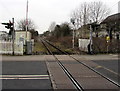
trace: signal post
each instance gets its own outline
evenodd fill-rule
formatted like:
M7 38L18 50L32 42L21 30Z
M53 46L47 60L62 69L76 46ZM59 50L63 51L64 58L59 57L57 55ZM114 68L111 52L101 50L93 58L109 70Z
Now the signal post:
M14 18L12 18L12 23L9 19L9 23L1 23L6 26L5 27L5 28L10 29L12 32L12 53L14 56L14 44L15 36L14 23Z

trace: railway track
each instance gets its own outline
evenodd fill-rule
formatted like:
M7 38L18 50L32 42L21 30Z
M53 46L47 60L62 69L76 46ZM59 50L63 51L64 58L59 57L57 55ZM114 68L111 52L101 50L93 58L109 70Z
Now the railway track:
M82 87L74 78L65 67L58 59L50 50L46 45L45 41L41 39L41 41L50 55L53 55L55 59L56 59L58 63L63 70L72 82L78 91L84 91Z
M91 67L90 67L86 64L82 62L81 62L72 56L63 51L52 44L50 42L43 39L40 39L40 40L48 52L48 54L53 56L56 60L57 62L64 72L65 74L66 72L66 74L74 85L76 89L76 90L81 91L85 91L81 84L77 81L69 71L63 64L56 56L56 55L53 54L49 47L53 47L54 48L63 54L67 55L68 56L76 61L86 67L90 70L91 70L101 76L107 80L111 83L118 87L120 87L120 85L114 81L107 77L102 74Z

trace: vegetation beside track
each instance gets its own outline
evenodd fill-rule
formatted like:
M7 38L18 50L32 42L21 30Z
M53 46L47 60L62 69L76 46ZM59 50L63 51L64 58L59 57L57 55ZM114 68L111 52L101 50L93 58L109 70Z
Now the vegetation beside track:
M69 54L81 54L82 53L83 54L79 49L77 46L79 45L75 44L75 48L73 50L72 45L72 41L71 43L72 38L70 37L65 37L57 39L56 38L46 37L48 38L44 38L47 40L55 46L60 49L64 51ZM35 44L34 53L37 54L47 54L47 51L43 45L40 41L36 41ZM59 51L54 48L48 45L51 51L55 54L62 54L59 52L57 52ZM77 39L76 42L77 44Z

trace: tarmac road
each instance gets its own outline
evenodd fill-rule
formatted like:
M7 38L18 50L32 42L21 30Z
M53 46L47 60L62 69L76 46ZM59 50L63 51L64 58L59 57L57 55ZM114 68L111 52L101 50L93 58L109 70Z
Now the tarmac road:
M3 61L2 64L2 73L3 77L2 80L3 78L2 83L2 87L3 91L5 89L34 89L34 90L35 91L35 89L48 89L52 89L51 84L51 83L48 72L47 71L46 63L45 62L35 61L25 61L21 60L23 61Z
M119 82L120 80L120 75L119 71L120 73L119 69L119 65L118 60L99 60L95 61L95 59L93 62L97 63L99 66L95 68L94 69L98 71L111 79L120 84Z

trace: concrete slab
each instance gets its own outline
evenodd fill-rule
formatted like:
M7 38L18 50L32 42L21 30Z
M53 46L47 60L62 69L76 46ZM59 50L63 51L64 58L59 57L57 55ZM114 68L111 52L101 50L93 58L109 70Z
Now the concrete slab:
M75 89L73 85L70 80L62 70L58 64L56 63L58 62L47 62L47 65L50 76L53 86L54 89Z
M78 59L79 59L83 58L81 59L92 60L109 60L107 61L112 60L116 60L120 59L119 56L120 54L103 54L99 55L70 55Z
M65 67L69 70L71 74L74 74L74 77L101 77L98 75L94 72L90 70L84 66L80 64L64 64Z
M60 57L59 55L59 57L57 56L58 59L63 61L61 61L67 69L77 81L81 84L83 88L88 89L118 89L118 87L113 84L109 81L104 78L91 70L86 67L82 65L78 62L76 61L73 62L69 61L71 62L66 62L66 58L65 56L65 61L63 60L63 56ZM90 62L92 61L89 61L89 63L86 61L88 65ZM93 65L93 63L90 64Z
M105 90L110 89L117 89L119 88L108 81L100 77L80 77L75 79L82 85L84 89L107 89Z

